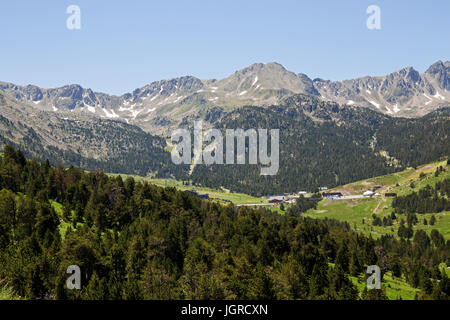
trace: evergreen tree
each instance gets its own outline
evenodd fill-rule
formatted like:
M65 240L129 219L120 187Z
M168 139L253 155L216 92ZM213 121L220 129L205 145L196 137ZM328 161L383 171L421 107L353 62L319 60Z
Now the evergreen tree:
M345 272L347 273L349 270L349 264L350 260L349 255L349 251L346 243L344 242L343 242L340 247L337 253L336 260L336 266L340 268Z

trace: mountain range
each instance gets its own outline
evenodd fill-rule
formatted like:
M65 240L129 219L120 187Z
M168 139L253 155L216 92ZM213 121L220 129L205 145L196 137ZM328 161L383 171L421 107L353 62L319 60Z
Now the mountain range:
M96 92L74 84L58 88L46 89L32 85L22 86L10 83L0 82L0 90L6 95L20 103L31 106L39 110L53 112L69 119L75 115L82 115L104 119L118 120L138 126L147 132L158 135L169 136L171 131L180 126L192 125L193 120L215 118L242 106L268 106L280 104L285 98L298 94L305 94L313 96L323 101L331 101L341 104L368 108L392 116L413 118L425 115L441 107L450 105L450 62L438 61L429 67L424 73L420 73L410 66L385 76L369 76L350 80L334 81L319 79L311 79L305 74L297 74L287 70L279 63L257 63L236 72L225 79L217 80L202 80L189 76L153 82L132 92L117 96Z
M0 147L7 145L23 150L26 155L42 161L49 159L53 165L74 166L89 170L101 169L110 173L133 174L187 180L200 185L225 188L255 195L292 192L302 189L312 190L320 186L334 186L396 171L435 160L449 155L450 109L450 62L436 62L422 75L410 67L383 77L369 77L339 82L311 79L305 75L292 73L277 63L255 64L221 80L200 80L191 76L155 82L122 96L113 96L72 85L51 89L0 83ZM202 119L205 127L256 129L280 129L280 170L276 176L261 176L259 165L176 165L172 163L167 138L176 127L193 127L193 121Z

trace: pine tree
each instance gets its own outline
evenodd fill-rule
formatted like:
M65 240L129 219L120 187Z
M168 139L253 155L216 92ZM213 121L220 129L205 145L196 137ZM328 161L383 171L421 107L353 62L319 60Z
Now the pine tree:
M89 281L89 283L86 289L85 297L89 300L107 300L108 298L108 287L105 278L100 279L96 272L94 272Z
M328 279L328 269L326 265L320 264L315 264L312 273L310 280L309 293L309 299L320 299L324 295L325 291L329 284Z
M337 253L336 260L336 266L341 268L344 272L348 272L349 270L349 263L350 261L349 256L349 252L347 244L344 242L343 242L340 247Z
M357 255L357 253L356 251L352 251L350 260L349 265L349 273L354 276L356 276L361 273L362 269L362 266Z
M436 222L436 219L434 215L432 215L430 219L429 224L432 226L434 226Z

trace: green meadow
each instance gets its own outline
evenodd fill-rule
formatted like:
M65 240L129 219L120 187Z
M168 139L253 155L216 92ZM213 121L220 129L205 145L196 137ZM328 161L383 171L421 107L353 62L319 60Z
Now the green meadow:
M346 194L360 194L376 185L382 185L381 189L377 191L381 195L377 197L347 200L331 200L325 199L320 202L316 210L310 210L303 215L314 218L325 219L325 218L348 222L354 229L367 235L371 234L376 237L380 236L384 234L396 235L401 220L406 218L398 215L392 226L372 226L373 219L371 215L376 214L381 220L385 217L390 216L393 211L392 204L392 198L383 196L386 192L404 195L417 191L427 185L433 185L437 182L450 177L450 166L446 166L446 161L443 161L421 166L415 169L411 168L401 172L393 174L365 180L332 189L335 191L340 191ZM445 238L450 240L450 211L432 214L417 214L419 222L414 226L414 230L422 229L429 233L434 229L438 230ZM433 226L423 224L425 218L429 222L432 215L436 217L436 224ZM446 170L437 177L433 174L439 166L443 166Z
M268 204L267 199L263 198L254 197L246 194L240 193L234 193L230 192L225 189L215 189L206 187L189 185L185 185L180 181L172 179L159 179L147 177L143 177L134 175L120 175L125 179L128 177L132 177L139 182L143 180L155 185L162 187L174 187L180 190L194 190L200 193L207 193L211 199L216 200L224 200L233 202L235 204ZM116 174L111 176L117 176Z

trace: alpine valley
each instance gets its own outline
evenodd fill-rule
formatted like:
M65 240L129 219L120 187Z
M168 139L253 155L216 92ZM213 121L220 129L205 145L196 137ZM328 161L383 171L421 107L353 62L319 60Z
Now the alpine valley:
M422 74L410 67L382 76L366 77L338 82L310 78L306 75L293 73L277 63L257 63L239 71L224 79L203 80L190 76L154 82L121 96L95 92L77 85L69 85L59 88L45 89L33 85L23 86L0 81L0 147L9 144L23 151L25 155L43 161L49 159L52 164L72 165L89 170L101 169L106 172L188 180L205 186L220 187L255 195L293 192L303 189L311 190L320 186L334 186L401 170L448 156L450 124L450 62L437 61ZM260 176L258 165L191 165L175 166L170 159L170 134L177 128L191 128L196 120L203 120L205 127L226 128L280 128L280 170L276 176Z

